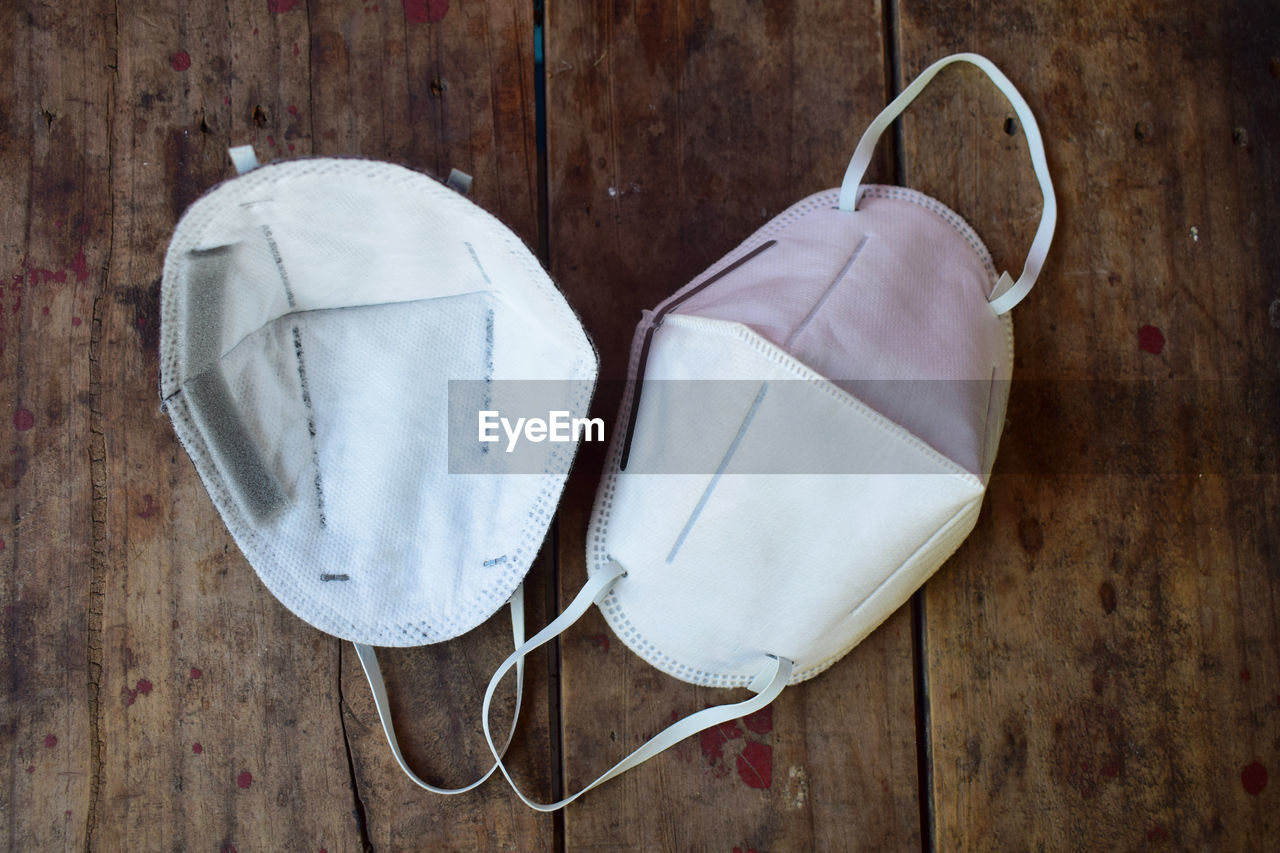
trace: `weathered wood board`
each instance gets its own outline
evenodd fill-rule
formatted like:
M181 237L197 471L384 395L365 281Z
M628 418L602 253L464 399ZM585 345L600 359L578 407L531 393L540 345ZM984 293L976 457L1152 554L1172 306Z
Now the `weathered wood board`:
M1268 849L1279 835L1276 786L1264 780L1280 761L1280 651L1278 647L1277 370L1280 365L1275 236L1280 224L1274 137L1280 112L1276 49L1280 18L1258 4L1005 4L989 8L902 2L898 30L903 80L952 50L975 49L1005 68L1033 105L1045 133L1060 206L1057 238L1040 285L1014 313L1017 364L1006 436L979 529L927 588L925 610L932 828L937 849ZM905 119L902 162L907 182L956 207L984 236L1000 267L1019 269L1039 215L1039 195L1012 111L978 72L964 68L940 77Z
M45 7L26 14L6 8L0 15L0 210L0 394L6 443L0 454L0 608L0 754L5 762L0 792L0 843L11 849L82 847L96 784L91 770L98 740L91 685L101 677L91 658L102 646L101 606L93 582L94 546L101 534L94 516L97 492L91 470L90 345L94 304L100 293L110 222L108 71L114 53L111 30L97 3L88 3L73 17Z
M860 129L884 103L883 21L878 4L597 3L563 1L547 9L547 72L551 268L600 349L602 381L594 409L612 425L638 317L795 200L838 184ZM564 815L568 849L906 849L919 844L910 614L904 609L847 659L817 680L783 694L764 720L745 720L691 740L579 800ZM563 639L564 792L573 793L673 719L743 694L686 685L658 671L626 649L593 610ZM561 602L567 603L585 580L585 529L604 454L589 448L580 458L560 513Z
M443 175L454 165L475 175L475 198L536 244L531 10L496 4L418 4L412 8L240 1L226 6L173 4L6 12L2 50L15 85L4 87L4 391L16 432L5 479L6 514L4 743L10 782L1 800L9 848L71 846L104 849L361 849L366 846L548 847L553 822L517 807L497 784L455 800L438 800L414 789L393 764L355 658L337 641L310 628L278 605L239 555L178 444L157 399L158 287L163 252L178 216L199 194L230 175L227 146L252 141L263 159L321 154L376 157ZM466 645L386 655L406 752L428 778L457 783L488 764L477 724L483 681L511 647L505 612ZM550 788L546 661L530 666L523 738L512 759ZM534 628L543 621L542 571L530 592L529 617Z

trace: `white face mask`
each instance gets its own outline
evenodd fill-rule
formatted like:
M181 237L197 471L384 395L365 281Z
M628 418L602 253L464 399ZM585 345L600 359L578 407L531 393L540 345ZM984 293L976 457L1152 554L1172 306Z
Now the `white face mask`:
M588 532L588 583L568 610L500 667L486 694L485 717L498 680L521 655L563 630L595 602L626 646L656 667L689 683L721 687L749 687L758 694L746 701L701 711L673 725L568 800L533 808L552 810L701 729L754 712L771 702L785 685L812 678L846 654L910 596L958 546L975 524L1002 429L1012 367L1012 327L1006 312L1032 288L1050 243L1057 213L1040 135L1030 109L1007 78L980 55L947 57L924 71L869 127L855 151L842 188L812 196L783 213L646 317L635 335L628 386ZM931 198L904 188L861 185L878 137L943 66L967 61L984 70L1013 104L1027 139L1043 193L1044 215L1019 281L996 273L981 240L959 216Z
M505 379L540 380L549 406L584 417L597 370L595 354L578 321L532 254L504 225L459 195L426 176L393 165L357 159L302 159L258 168L251 149L232 150L243 176L221 185L192 205L177 227L166 257L162 291L161 394L178 434L231 534L266 586L285 606L314 627L356 643L396 758L414 780L397 747L373 646L413 646L449 640L479 625L510 599L517 646L524 637L519 587L545 535L576 445L560 444L546 454L543 467L512 474L465 476L450 471L481 446L449 448L450 380L473 380L454 385L454 405L473 412L495 404L485 397Z

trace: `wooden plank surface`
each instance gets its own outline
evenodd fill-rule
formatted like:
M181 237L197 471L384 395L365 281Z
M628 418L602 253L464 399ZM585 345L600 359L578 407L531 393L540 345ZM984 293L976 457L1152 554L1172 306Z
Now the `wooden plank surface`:
M835 4L637 3L562 2L548 8L547 61L551 268L600 350L602 380L594 410L613 424L633 330L642 309L652 307L793 201L838 184L861 127L885 101L881 11L876 3ZM919 845L910 619L905 608L853 654L819 679L781 695L767 720L741 721L687 742L579 800L564 816L568 849L906 849ZM565 793L575 792L627 752L671 722L705 706L741 698L743 692L696 688L659 672L627 650L593 609L562 641ZM561 600L566 604L585 581L585 527L602 462L598 447L581 455L560 513Z
M33 3L0 12L0 252L0 399L12 441L0 466L0 755L0 842L11 849L896 849L1151 848L1266 849L1279 834L1280 614L1277 609L1280 382L1279 228L1280 20L1262 4L1004 4L998 9L920 2L780 4L555 1L546 11L547 198L539 211L531 5L479 0L98 4L59 8ZM975 534L924 590L921 672L914 672L912 616L905 607L833 670L782 695L768 714L689 741L582 799L559 818L528 812L500 782L447 800L416 790L393 764L354 655L278 606L234 547L158 405L156 357L160 263L174 224L190 201L229 173L225 147L251 140L263 158L359 154L444 175L454 165L476 176L474 198L535 246L546 213L552 271L601 352L602 379L594 412L613 422L635 321L791 201L836 184L859 133L890 92L935 58L959 48L987 53L1021 86L1046 132L1062 215L1043 281L1015 314L1018 371L997 472ZM532 796L574 791L672 718L739 695L677 683L629 653L593 611L531 668L522 727L510 764ZM955 206L1007 266L1018 266L1040 209L1018 125L976 71L949 69L906 117L899 151L885 144L876 168ZM483 684L510 644L505 613L456 643L382 655L407 757L433 782L462 783L487 765L477 726ZM534 630L584 582L584 534L603 453L587 446L571 478L548 551L532 571L527 614Z
M0 247L3 266L0 290L0 402L7 441L0 453L0 607L0 750L5 768L0 790L0 845L10 849L82 848L95 785L92 771L97 740L90 685L100 677L88 654L99 643L101 624L92 614L95 596L90 581L95 529L91 515L94 493L88 457L90 367L88 351L94 302L101 290L110 222L108 76L113 54L110 25L98 3L87 3L74 16L46 7L27 14L7 8L0 15L0 62L5 71L0 93Z
M95 582L103 589L97 734L101 742L100 787L88 824L91 849L247 849L301 845L347 850L358 845L359 828L339 713L339 650L337 641L309 628L281 607L256 578L218 518L157 400L160 274L165 247L177 218L203 191L228 176L226 146L248 134L276 132L287 105L306 97L305 59L293 56L292 44L305 36L305 21L274 15L258 3L224 10L169 3L123 13L114 23L118 35L112 96L110 241L104 293L94 306L92 407L102 438L102 460L95 462L95 517L102 517L106 535ZM252 56L264 73L235 74ZM253 46L264 30L274 34L271 50Z
M1046 135L1061 211L1055 245L1040 285L1014 313L1017 366L1015 380L1006 436L981 523L967 544L926 588L926 649L933 831L937 849L1269 849L1280 835L1274 773L1280 761L1279 559L1276 370L1280 354L1276 301L1277 162L1274 145L1280 101L1275 52L1280 19L1259 4L1005 4L990 9L903 1L899 29L903 80L952 49L975 49L1005 68L1033 104ZM987 241L998 263L1017 269L1035 228L1040 199L1011 110L977 72L959 71L942 76L905 120L903 163L907 182L957 207ZM1142 435L1141 453L1124 446Z

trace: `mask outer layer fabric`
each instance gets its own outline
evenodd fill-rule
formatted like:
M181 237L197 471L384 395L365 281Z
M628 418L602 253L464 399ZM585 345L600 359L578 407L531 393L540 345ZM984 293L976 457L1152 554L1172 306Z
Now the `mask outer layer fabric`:
M775 218L642 319L633 342L628 382L588 530L588 585L562 617L512 655L497 674L596 602L618 638L651 665L687 683L758 691L746 706L824 671L876 628L952 554L976 523L1002 429L1013 363L1012 326L1007 311L1029 291L1043 263L1056 221L1056 204L1035 116L1012 84L988 59L959 53L929 66L869 127L856 149L842 188L809 196ZM904 188L861 184L878 137L942 68L959 61L985 71L1014 107L1027 139L1043 198L1043 217L1019 280L997 272L982 241L960 216L929 196ZM589 789L688 735L745 713L742 703L705 710L675 724L592 784ZM543 805L519 795L534 808L552 810L574 799ZM671 461L703 459L704 467Z
M445 641L473 629L510 600L517 645L524 637L519 587L544 538L577 444L547 445L542 470L476 475L451 474L450 462L488 447L450 447L450 405L472 411L501 408L504 380L540 380L548 409L585 417L596 374L596 354L573 312L524 243L494 217L438 181L399 166L360 159L299 159L259 167L250 147L231 151L241 176L216 187L192 205L177 226L166 256L161 299L160 386L165 408L228 530L264 584L281 603L313 627L356 643L393 750L410 777L395 741L373 646L413 646Z

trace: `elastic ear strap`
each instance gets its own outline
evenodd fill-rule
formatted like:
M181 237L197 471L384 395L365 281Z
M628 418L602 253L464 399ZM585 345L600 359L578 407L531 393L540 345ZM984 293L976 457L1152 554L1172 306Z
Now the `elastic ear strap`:
M408 765L399 747L392 718L385 685L373 647L358 643L353 643L371 689L380 720L392 752L401 769L415 784L433 793L445 795L461 794L473 790L487 780L498 766L494 765L481 777L467 786L453 789L437 787L426 782L416 775ZM525 630L524 622L523 584L512 595L510 607L514 645L519 649L524 639ZM516 707L504 751L513 738L520 713L524 672L524 658L522 654L515 662L516 670ZM487 714L484 728L491 750L494 746L488 729Z
M999 89L1014 108L1026 136L1034 170L1041 187L1043 214L1021 274L1016 283L1001 292L1011 282L1007 273L1002 274L990 303L996 314L1004 314L1025 297L1035 283L1048 252L1057 218L1056 199L1049 173L1042 137L1031 109L1011 81L989 60L979 54L961 53L946 57L930 65L885 108L867 128L857 146L844 176L839 197L839 210L853 212L863 192L861 185L880 136L920 93L943 67L956 62L966 62L980 68Z
M684 739L705 729L755 712L765 707L778 696L790 678L793 666L791 661L773 656L752 683L753 689L758 685L764 685L756 696L742 702L705 709L673 724L651 739L575 794L553 803L540 803L527 797L518 787L508 771L492 739L488 724L490 704L498 683L519 658L563 632L604 596L625 571L615 562L610 564L612 571L601 572L589 580L570 605L559 617L518 649L499 667L489 684L483 704L483 719L486 739L501 771L517 795L530 807L540 812L550 812L562 808L594 788L659 754Z
M242 145L229 148L228 153L238 174L243 174L254 169L259 167L260 163L257 159L252 145Z

